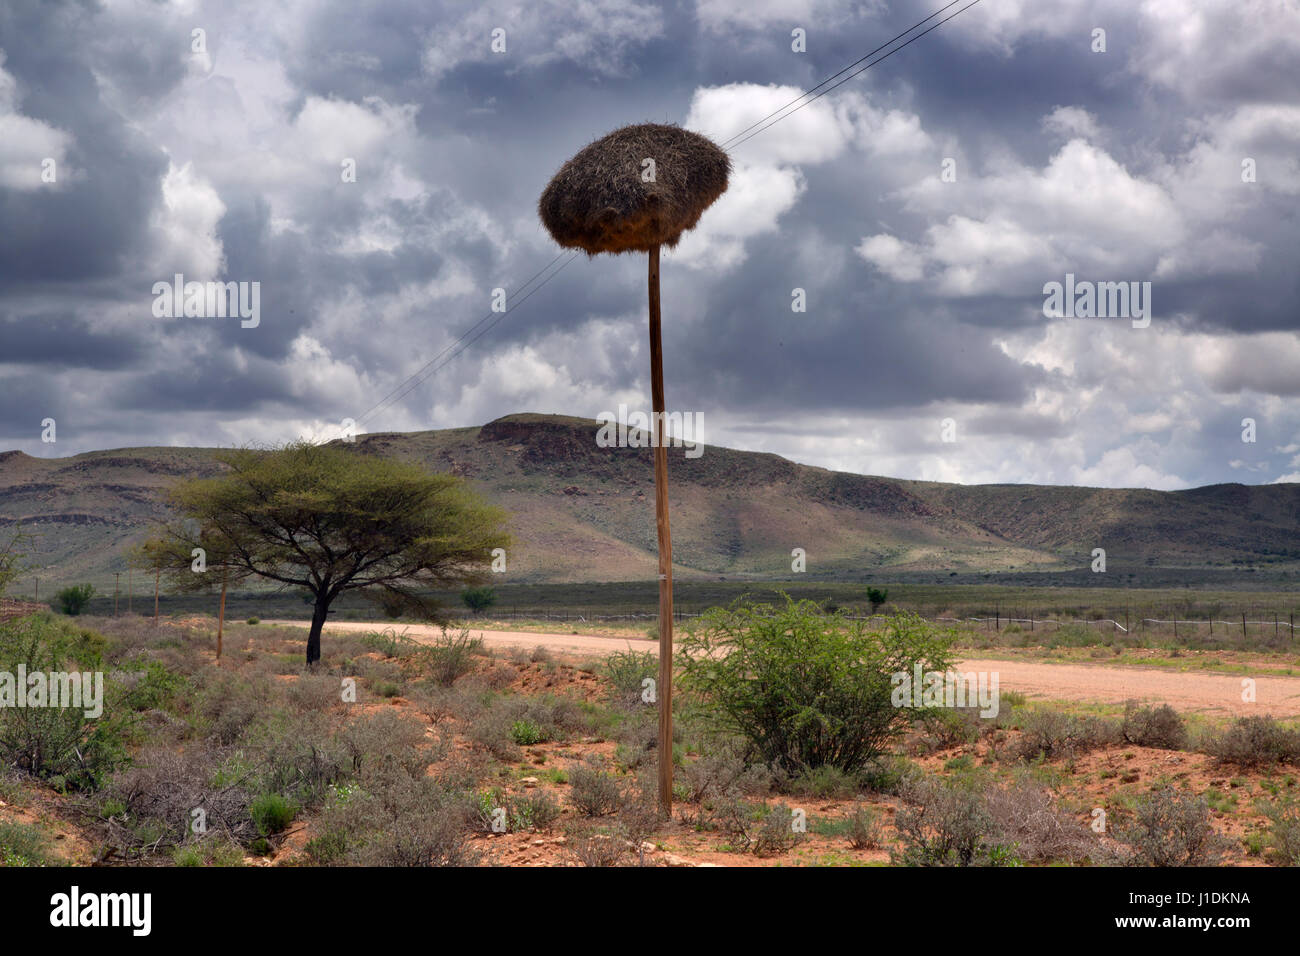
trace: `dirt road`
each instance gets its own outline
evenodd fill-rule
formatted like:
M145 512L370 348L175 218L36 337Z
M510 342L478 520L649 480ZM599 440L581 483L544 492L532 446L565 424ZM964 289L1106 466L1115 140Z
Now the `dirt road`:
M960 671L997 672L1000 690L1022 692L1031 697L1118 704L1132 698L1147 703L1167 703L1178 710L1221 715L1271 715L1281 718L1300 716L1300 677L1256 676L1254 702L1242 701L1242 676L1199 673L1178 673L1145 668L980 659L965 659L957 664ZM650 640L567 634L527 632L473 631L490 647L531 649L540 645L555 653L582 656L598 656L629 648L657 652L657 643ZM328 624L325 632L382 630L387 624L335 621ZM439 628L405 624L402 629L415 641L439 635ZM307 628L307 622L280 620L265 623Z

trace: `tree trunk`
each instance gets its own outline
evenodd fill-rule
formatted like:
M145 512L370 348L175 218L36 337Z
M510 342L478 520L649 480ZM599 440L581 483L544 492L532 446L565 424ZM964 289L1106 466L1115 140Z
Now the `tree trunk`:
M318 597L313 613L312 621L307 643L306 656L306 661L309 665L319 661L321 654L320 646L321 642L321 635L328 610L328 604L324 598Z

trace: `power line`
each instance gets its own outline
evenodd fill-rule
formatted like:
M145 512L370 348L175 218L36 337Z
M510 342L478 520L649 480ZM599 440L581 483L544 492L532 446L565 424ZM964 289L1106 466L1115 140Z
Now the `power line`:
M918 39L969 9L981 1L979 0L973 0L970 3L946 17L920 33L917 34L909 39L904 43L863 67L851 73L843 79L836 83L828 87L815 95L789 112L775 119L758 129L750 133L731 145L728 151L733 150L765 130L768 129L797 112L804 107L808 105L862 73L886 59L890 56L914 42ZM798 97L793 103L804 97ZM759 122L765 122L763 119ZM917 26L921 25L918 22ZM781 109L784 110L786 106ZM948 9L946 7L942 9ZM862 62L861 60L856 62ZM836 74L838 77L840 74ZM809 94L803 94L806 96ZM781 112L779 109L777 112Z
M375 412L388 404L390 399L410 381L423 373L431 365L453 348L459 342L492 317L502 314L491 311L459 336L441 352L401 382L382 399L359 416L359 421L364 420ZM540 276L548 270L566 253L562 250L540 270L515 290L516 294L526 288Z
M934 17L960 2L962 0L953 0L951 2L862 57L802 93L798 97L737 133L718 145L726 151L732 142L783 111L811 94L818 89L892 44Z
M780 108L735 134L719 146L731 151L813 102L879 63L916 40L976 5L981 0L974 0L882 56L846 76L849 71L961 1L953 0L872 51L823 80ZM579 253L574 253L549 275L501 313L490 312L463 333L446 348L396 387L358 418L358 424L362 424L374 414L404 397L464 351L562 271ZM546 266L519 287L516 293L526 288L555 265L564 254L562 249ZM838 82L814 94L817 90L842 76Z
M580 254L575 251L544 279L502 312L491 312L449 346L396 389L389 396L362 415L358 421L359 425L378 410L402 398L455 358L548 283ZM563 249L545 268L535 275L533 279L550 269L564 253ZM493 319L469 339L464 338L489 318ZM444 361L434 365L442 355L448 355ZM531 280L519 288L527 288ZM446 353L454 348L450 355ZM455 348L463 340L463 344Z

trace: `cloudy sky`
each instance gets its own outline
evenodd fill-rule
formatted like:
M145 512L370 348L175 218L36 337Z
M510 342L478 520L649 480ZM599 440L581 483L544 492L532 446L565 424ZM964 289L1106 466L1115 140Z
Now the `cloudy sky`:
M100 0L4 0L0 21L0 444L43 457L138 444L226 445L333 436L348 417L370 432L475 425L518 410L585 415L648 404L644 256L577 258L523 302L514 291L560 253L536 219L536 197L561 163L589 141L627 122L672 122L725 141L941 6L946 1L712 0L663 4L618 0L443 3L426 0ZM1300 0L986 0L733 150L732 186L662 265L668 407L702 415L704 440L846 470L933 480L1178 488L1218 482L1300 481ZM1150 283L1151 322L1045 316L1044 286L1069 274L1081 281ZM185 281L259 282L260 322L246 329L238 318L157 317L154 283ZM486 317L501 321L394 401L374 407ZM490 312L497 287L516 308L503 316ZM42 420L53 418L57 442L42 443Z

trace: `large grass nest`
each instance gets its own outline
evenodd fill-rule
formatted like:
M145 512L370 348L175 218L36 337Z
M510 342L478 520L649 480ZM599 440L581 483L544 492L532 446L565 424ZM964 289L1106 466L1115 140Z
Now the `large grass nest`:
M708 138L673 125L645 124L623 127L589 144L563 165L544 189L537 209L544 225L560 246L583 249L589 254L646 251L657 245L675 246L684 232L694 227L702 214L727 188L731 164L728 155ZM654 160L654 182L643 181L644 160Z

